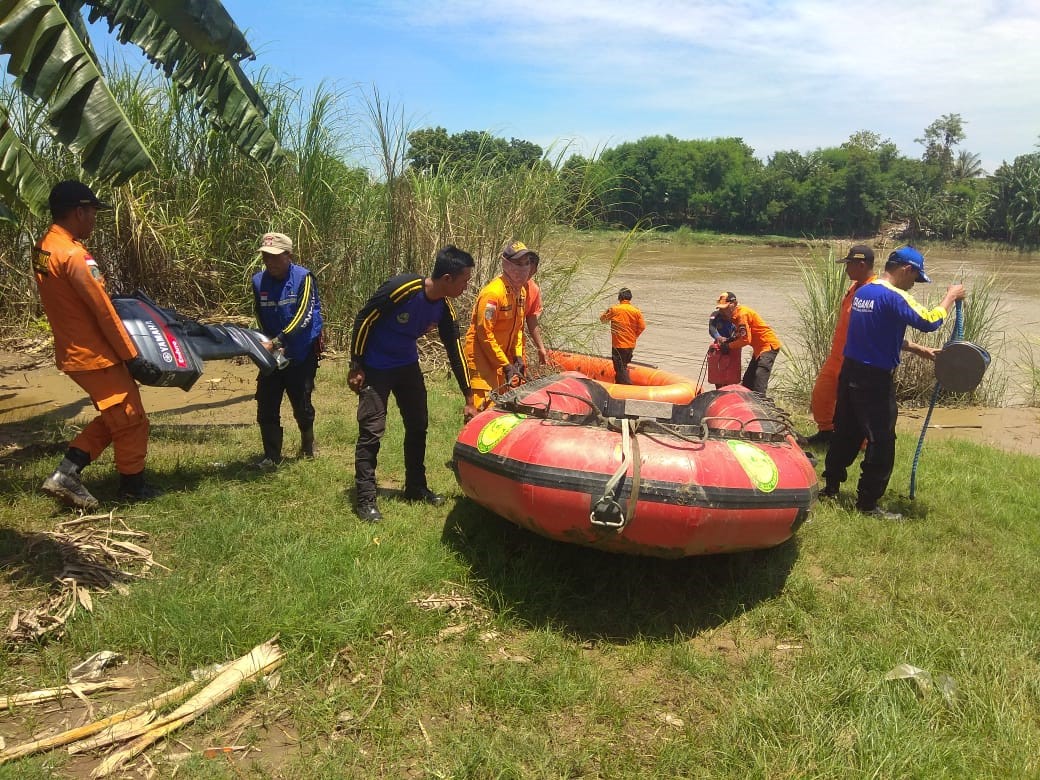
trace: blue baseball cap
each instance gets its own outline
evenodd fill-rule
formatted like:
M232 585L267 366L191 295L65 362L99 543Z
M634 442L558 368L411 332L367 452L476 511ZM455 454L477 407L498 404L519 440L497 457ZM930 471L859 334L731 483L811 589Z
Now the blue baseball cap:
M896 262L912 266L917 270L918 274L917 281L925 283L929 283L933 280L925 273L924 266L924 257L917 249L911 246L904 246L892 252L888 258L888 262Z

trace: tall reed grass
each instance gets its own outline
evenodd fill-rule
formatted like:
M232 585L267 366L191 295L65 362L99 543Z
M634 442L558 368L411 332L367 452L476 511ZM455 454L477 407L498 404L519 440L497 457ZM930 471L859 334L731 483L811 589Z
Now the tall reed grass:
M575 283L581 258L549 240L553 226L593 223L610 179L563 168L567 147L558 147L532 168L508 169L493 154L475 164L417 174L407 166L409 125L402 110L386 102L376 90L359 96L322 84L310 93L260 75L255 82L271 112L270 124L288 154L274 165L264 166L241 155L230 141L213 132L199 111L157 74L118 63L109 64L109 84L156 159L157 171L139 175L122 187L98 190L115 205L114 214L103 214L88 244L104 268L112 293L142 288L161 303L209 319L251 314L250 275L260 267L256 250L261 234L272 229L292 236L299 261L317 272L330 342L342 345L348 340L354 313L383 280L403 271L428 273L437 249L450 242L472 253L479 263L470 295L500 271L499 248L513 236L538 249L543 258L539 277L546 287L546 325L558 316L565 331L568 308L554 303L580 296ZM28 215L19 226L0 225L0 299L0 320L25 324L40 317L28 252L47 222ZM0 99L24 126L41 165L53 179L84 178L73 159L32 123L31 106L9 90ZM361 159L374 160L374 173L358 164Z

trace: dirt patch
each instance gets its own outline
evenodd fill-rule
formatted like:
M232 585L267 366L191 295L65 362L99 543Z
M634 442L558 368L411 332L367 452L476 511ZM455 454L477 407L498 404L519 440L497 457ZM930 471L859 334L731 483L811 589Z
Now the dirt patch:
M1012 452L1040 456L1040 408L1024 407L982 408L965 407L961 408L935 408L929 423L925 441L949 440L954 438L966 440ZM899 430L902 435L918 437L927 414L927 409L901 411L899 415Z
M52 357L42 359L38 355L14 353L0 350L0 457L27 448L59 451L61 445L49 446L40 441L42 429L90 420L96 413L82 390L54 366ZM256 408L254 398L257 369L246 359L207 363L207 372L189 392L174 388L141 387L144 404L153 422L172 425L255 425Z

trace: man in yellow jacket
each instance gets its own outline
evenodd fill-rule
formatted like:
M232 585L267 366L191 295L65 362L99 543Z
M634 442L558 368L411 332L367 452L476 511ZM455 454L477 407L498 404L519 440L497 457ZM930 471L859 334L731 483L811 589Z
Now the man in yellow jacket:
M725 291L717 298L717 308L723 319L730 321L734 325L735 334L728 342L730 348L739 349L748 344L752 347L752 358L742 378L741 385L761 395L766 396L770 376L776 357L782 345L772 328L768 325L756 311L745 306L739 305L736 296L733 292Z
M104 275L82 242L92 234L98 210L112 208L98 199L89 187L77 181L63 181L54 186L48 199L53 223L34 248L34 274L43 307L53 332L56 365L87 393L99 413L70 444L65 456L53 474L45 480L40 489L75 509L95 509L99 503L80 482L80 471L112 444L120 479L119 496L130 500L149 499L161 493L142 480L150 428L135 378L146 382L157 380L161 369L140 356L106 293Z
M526 320L526 284L530 276L532 251L519 241L513 240L504 245L501 255L503 271L482 289L475 302L470 325L466 335L464 351L469 369L473 403L478 411L489 407L491 392L507 385L518 384L527 370L523 360L523 330Z
M645 329L646 325L642 312L631 303L632 294L629 288L620 288L618 295L618 304L610 307L600 316L600 321L605 323L609 322L611 327L612 359L615 372L615 383L620 384L632 384L628 369L628 365L632 359L638 338Z

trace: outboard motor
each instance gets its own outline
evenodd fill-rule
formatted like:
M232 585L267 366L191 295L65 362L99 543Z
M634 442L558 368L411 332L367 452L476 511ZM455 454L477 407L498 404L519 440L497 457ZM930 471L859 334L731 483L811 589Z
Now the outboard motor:
M287 362L281 351L273 353L266 346L270 341L262 332L230 324L220 325L206 325L182 315L173 310L160 307L145 294L137 290L132 296L116 296L111 299L114 307L141 356L158 366L163 373L153 386L176 387L188 391L203 373L204 361L248 356L265 376L284 366Z

